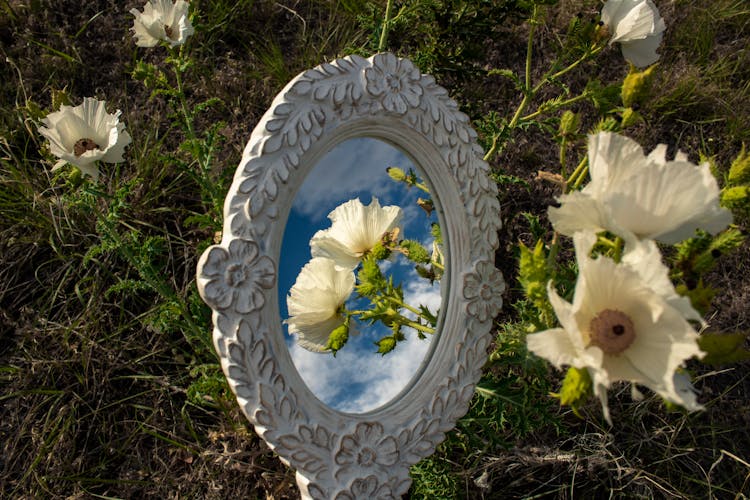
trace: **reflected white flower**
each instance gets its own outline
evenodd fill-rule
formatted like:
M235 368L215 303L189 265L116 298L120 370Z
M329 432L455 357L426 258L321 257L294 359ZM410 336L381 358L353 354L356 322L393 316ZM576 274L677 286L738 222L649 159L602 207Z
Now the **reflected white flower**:
M673 161L666 161L666 145L660 145L646 157L638 144L629 138L608 132L589 136L588 146L589 170L592 180L582 190L560 196L560 208L550 207L548 212L550 220L558 232L570 236L579 231L590 230L598 232L608 230L622 237L631 245L637 239L653 239L672 244L694 236L695 229L702 229L714 234L726 228L732 221L731 212L719 206L719 189L707 163L696 166L680 155Z
M362 257L378 243L385 233L394 230L400 221L402 214L401 208L397 206L389 206L381 207L377 198L373 197L370 205L364 206L358 198L345 202L334 209L327 217L333 222L330 228L316 232L310 241L312 257L324 257L333 259L338 267L350 269L355 269Z
M132 140L124 125L119 123L120 109L113 114L107 114L105 102L87 96L81 105L74 107L62 104L60 110L49 114L42 121L44 126L38 131L49 140L51 153L60 159L53 167L53 171L68 163L75 165L86 175L91 176L96 182L100 173L94 162L99 160L110 163L123 162L124 149Z
M666 28L657 8L651 0L606 0L601 12L601 19L611 36L609 43L619 42L624 58L637 67L646 67L657 61L659 57L656 51L660 44Z
M700 409L694 397L690 397L681 381L675 382L675 371L689 358L704 355L697 343L698 335L679 310L674 307L628 264L618 264L606 257L588 258L587 236L578 235L574 238L580 272L572 305L559 297L552 286L548 286L549 299L562 326L527 336L528 349L559 368L565 365L586 368L591 376L595 393L601 400L606 420L611 422L607 404L607 390L614 381L628 381L646 386L664 398L691 410Z
M321 352L326 351L326 344L332 331L344 323L344 318L340 309L354 289L355 279L353 271L336 267L335 263L330 259L318 257L311 260L301 270L294 285L287 296L287 306L290 317L285 321L291 334L297 334L299 345L310 351Z
M183 0L178 0L174 3L170 0L150 0L145 5L142 13L136 9L131 9L130 13L135 16L133 29L136 40L136 45L142 47L154 47L162 40L168 42L172 47L184 44L187 38L195 32L188 15L188 3Z

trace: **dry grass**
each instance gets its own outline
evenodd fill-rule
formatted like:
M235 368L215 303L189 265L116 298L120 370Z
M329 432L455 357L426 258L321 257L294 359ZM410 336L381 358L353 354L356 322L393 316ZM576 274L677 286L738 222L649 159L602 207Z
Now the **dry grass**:
M216 357L208 348L210 316L198 299L193 281L197 255L213 239L212 227L191 223L191 217L206 211L199 187L179 170L173 157L183 137L168 115L168 104L130 77L136 58L158 64L165 52L137 49L128 30L133 23L128 11L142 2L13 0L0 2L0 95L0 333L0 491L7 498L98 497L141 498L295 498L294 476L250 429L220 377ZM443 485L434 478L432 494L411 492L416 497L517 498L744 498L750 494L750 382L745 364L714 373L695 365L706 412L688 416L666 411L656 399L633 403L625 389L612 400L614 428L601 427L598 406L586 407L586 421L550 406L546 393L530 393L518 366L510 370L528 407L507 412L509 420L494 428L499 442L483 449L462 449L459 432L426 467L424 476L452 478ZM223 102L198 118L199 129L220 119L227 123L213 167L214 180L226 183L256 122L288 79L304 69L352 51L371 52L384 2L320 0L193 2L199 13L187 96L192 105L215 95ZM750 78L748 62L750 10L742 0L692 1L658 1L668 26L654 99L641 111L646 121L630 133L648 149L663 141L697 159L699 151L714 156L724 169L750 136ZM134 139L124 168L106 171L103 197L94 202L70 189L76 179L51 174L36 123L51 106L53 91L65 88L74 101L93 95L106 100L111 111L119 107ZM526 26L512 20L483 28L480 55L431 68L473 118L517 105L518 94L503 79L470 77L489 68L523 67ZM520 239L528 243L533 229L522 212L543 215L555 192L535 179L537 170L557 162L554 144L544 133L531 129L516 140L492 165L529 186L503 185L502 270L510 280L516 265L507 257ZM714 303L710 324L717 331L748 330L748 245L722 262L709 278L723 290ZM550 10L540 36L534 74L540 75L571 12L596 13L595 1L569 0ZM605 82L615 81L628 71L614 47L570 78L573 90L593 75ZM106 213L114 202L123 203L115 218L119 233L136 235L126 248L112 244L90 254L104 240L96 212ZM423 39L410 39L408 26L395 30L389 49L433 62ZM189 329L174 302L183 304L204 335ZM474 43L443 28L432 35L456 43ZM519 427L539 407L550 417ZM137 252L135 267L121 248ZM513 289L505 301L512 304L521 294ZM550 370L537 377L554 379L560 375ZM175 297L153 287L153 279Z

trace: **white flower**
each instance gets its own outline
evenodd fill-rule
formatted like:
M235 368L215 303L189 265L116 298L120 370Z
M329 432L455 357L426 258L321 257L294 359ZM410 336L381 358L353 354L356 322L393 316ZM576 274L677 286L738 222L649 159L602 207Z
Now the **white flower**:
M377 198L373 197L370 205L364 206L358 198L345 202L334 209L327 217L333 222L330 228L316 232L310 242L312 257L326 257L334 260L338 267L350 269L354 269L366 252L372 249L381 239L385 233L395 229L400 220L402 212L399 206L389 206L381 207Z
M657 61L659 57L656 51L661 41L666 28L657 8L651 0L608 0L604 5L601 12L601 19L611 36L609 43L620 42L624 58L639 68L648 66Z
M680 312L686 319L693 320L705 325L703 318L693 307L688 297L678 295L669 277L669 268L662 263L660 250L653 240L639 241L627 248L622 257L621 263L628 265L639 274L642 280L646 283L670 305Z
M560 208L551 207L548 212L550 220L558 232L570 236L576 232L586 230L601 231L608 230L622 237L631 245L637 239L653 239L672 244L694 236L695 230L700 228L714 234L727 227L732 221L732 214L719 206L719 189L707 163L697 166L689 162L680 154L674 161L665 161L666 145L661 145L646 157L638 144L630 138L607 132L589 136L588 153L591 182L580 191L560 196Z
M120 109L113 114L107 114L105 103L94 98L86 97L81 105L75 107L62 105L59 111L51 113L41 121L45 127L40 128L40 133L49 140L51 153L60 159L53 167L53 171L68 163L75 165L85 174L91 176L94 180L98 180L99 172L94 163L99 160L110 163L118 163L123 161L124 147L131 143L131 137L125 129L125 124L119 123Z
M150 0L145 5L142 13L136 9L131 9L130 13L135 16L133 29L136 39L136 45L143 47L154 47L162 40L168 42L172 47L184 44L187 38L195 32L188 16L188 3L183 0L178 0L174 3L170 0Z
M344 317L339 310L352 293L355 282L354 272L337 268L332 260L325 258L313 258L302 269L287 298L287 306L290 317L285 321L291 334L297 334L300 346L311 351L320 352L325 351L326 344L332 331L344 323Z
M646 386L664 398L691 410L701 409L680 380L675 381L676 370L689 358L704 355L697 343L698 335L678 309L674 307L635 270L629 264L618 264L606 257L588 258L590 236L579 234L574 237L580 274L576 285L574 300L571 304L559 297L552 286L548 286L549 299L562 326L527 336L528 349L559 368L563 365L570 365L580 369L586 368L591 376L595 394L600 398L606 419L611 422L607 404L607 390L614 381L628 381Z

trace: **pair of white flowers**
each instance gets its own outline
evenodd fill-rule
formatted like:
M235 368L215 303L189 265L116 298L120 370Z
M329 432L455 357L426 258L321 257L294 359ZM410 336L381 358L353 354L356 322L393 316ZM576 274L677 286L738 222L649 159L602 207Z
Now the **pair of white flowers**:
M656 51L660 44L665 30L665 24L652 0L606 0L601 12L601 20L606 31L610 37L609 44L619 43L624 57L636 67L646 67L657 61L659 57Z
M697 228L716 233L732 222L731 212L719 207L719 189L707 163L696 167L679 153L674 161L665 160L666 146L660 145L646 157L638 144L627 138L606 131L589 137L589 167L591 181L583 190L560 196L560 208L549 208L549 217L557 232L573 237L578 261L579 275L572 304L560 298L550 283L547 294L562 326L527 336L528 349L559 367L568 365L589 371L595 393L601 400L606 420L610 421L606 391L614 381L626 381L647 386L664 398L691 410L700 409L691 386L678 370L687 359L704 355L697 345L698 334L688 320L704 323L688 300L676 293L655 241L675 243L693 236ZM597 232L609 231L623 238L625 245L621 263L607 257L591 258L590 253L597 240Z
M328 216L332 223L330 228L317 231L310 241L312 259L303 267L287 297L287 305L289 317L286 321L290 334L296 334L299 345L311 351L322 352L326 350L326 346L330 333L346 321L341 309L352 293L355 285L354 270L365 255L389 232L394 230L400 222L402 212L399 206L381 206L377 198L373 197L369 206L364 206L359 199L350 200L336 207Z
M119 122L120 110L112 114L106 112L106 102L87 96L79 106L62 105L59 111L51 113L42 120L41 134L49 140L51 153L59 159L52 169L55 170L69 163L79 168L83 174L92 177L95 182L100 174L95 162L119 163L124 161L124 149L133 141L130 135L125 129L125 125ZM137 46L152 47L162 41L168 42L172 46L181 45L194 31L188 16L188 4L183 0L151 0L145 5L143 13L135 9L130 11L135 17L133 30L135 34Z

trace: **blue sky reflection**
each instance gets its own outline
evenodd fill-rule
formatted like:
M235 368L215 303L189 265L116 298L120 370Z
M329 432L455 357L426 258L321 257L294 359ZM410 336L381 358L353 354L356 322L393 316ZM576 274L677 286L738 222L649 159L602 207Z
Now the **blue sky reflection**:
M434 212L430 217L416 205L416 199L426 194L392 180L386 173L386 167L397 166L405 171L416 168L402 152L384 142L370 138L354 138L341 143L323 157L306 179L296 196L285 230L279 269L279 302L283 320L288 317L286 297L300 270L311 259L309 241L316 231L330 227L329 213L341 203L357 197L367 206L375 195L382 206L398 204L402 209L401 237L418 240L431 249L430 225L438 220ZM292 358L300 374L315 395L331 407L351 413L361 413L381 406L398 394L408 383L416 372L429 349L430 339L419 340L411 329L403 328L408 341L399 343L394 351L384 356L377 353L374 342L389 331L381 324L370 325L357 323L359 334L350 336L348 343L337 355L310 352L298 346L282 325ZM416 306L424 305L434 312L439 311L441 299L439 283L432 284L416 275L413 264L399 254L392 262L384 262L381 268L403 285L405 303Z

